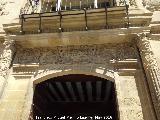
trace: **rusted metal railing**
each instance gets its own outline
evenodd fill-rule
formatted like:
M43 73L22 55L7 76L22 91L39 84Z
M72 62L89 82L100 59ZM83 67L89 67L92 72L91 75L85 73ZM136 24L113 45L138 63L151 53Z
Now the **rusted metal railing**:
M130 24L129 20L128 9L129 6L127 4L125 0L124 0L123 7L122 5L120 6L125 8L124 10L126 14L125 16L127 21L124 21L124 26L120 25L109 25L108 20L109 18L108 13L112 11L108 11L109 7L110 8L106 2L105 5L103 9L103 11L98 11L101 8L94 8L98 10L96 11L90 12L89 13L87 12L93 9L87 8L83 8L84 13L79 13L65 14L64 16L65 11L80 11L81 10L67 10L63 11L63 10L48 12L33 13L36 11L33 11L34 10L36 10L33 7L33 3L28 1L30 3L26 3L26 6L25 6L27 9L32 8L32 11L31 13L29 14L26 12L29 10L24 10L23 8L24 12L21 12L20 18L21 20L21 29L20 31L22 34L27 33L36 34L34 33L51 32L59 32L76 31L86 30L95 29L105 29L103 28L109 29L120 28L122 27L129 28ZM84 16L85 28L83 29L79 28L81 29L76 28L74 29L65 28L64 30L62 23L63 23L63 17L66 16L78 16L80 14L84 14ZM104 13L105 15L105 22L104 26L97 26L97 28L94 28L94 26L90 27L88 25L88 15L95 14L97 13ZM57 30L49 28L48 27L48 31L46 27L45 29L41 26L43 26L42 22L42 18L47 17L55 17L58 16L59 18L60 19L56 21L59 21L59 28ZM24 28L24 24L27 19L28 19L34 18L38 20L39 18L39 26L37 32L35 31L25 31ZM49 12L49 15L47 16L44 16L45 13L47 15ZM38 5L41 3L35 3ZM113 11L117 11L118 10L113 10ZM39 14L38 16L35 14ZM122 18L118 18L116 19L120 19ZM28 17L23 17L26 16ZM37 16L34 16L35 15Z

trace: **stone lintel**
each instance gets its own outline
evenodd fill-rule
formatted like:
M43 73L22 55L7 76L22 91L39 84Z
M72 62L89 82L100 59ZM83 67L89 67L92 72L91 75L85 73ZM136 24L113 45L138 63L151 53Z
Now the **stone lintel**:
M127 28L111 29L96 30L82 31L68 32L58 33L44 33L40 34L16 35L8 35L9 38L16 40L16 44L18 44L23 47L26 48L46 47L62 46L71 45L84 45L103 44L114 44L131 42L133 34L141 33L144 30L150 30L150 28L148 27L145 27L141 28L131 28L125 29Z

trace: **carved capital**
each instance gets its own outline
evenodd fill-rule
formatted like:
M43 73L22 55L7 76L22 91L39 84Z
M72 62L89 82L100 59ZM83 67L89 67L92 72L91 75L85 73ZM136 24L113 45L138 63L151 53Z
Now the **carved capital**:
M152 98L152 99L154 106L157 116L158 120L160 119L160 73L157 63L155 56L154 58L154 54L153 52L148 38L146 34L142 33L144 34L140 34L137 40L137 45L139 49L143 64L143 68L144 67L147 78L147 83L148 81L150 91Z

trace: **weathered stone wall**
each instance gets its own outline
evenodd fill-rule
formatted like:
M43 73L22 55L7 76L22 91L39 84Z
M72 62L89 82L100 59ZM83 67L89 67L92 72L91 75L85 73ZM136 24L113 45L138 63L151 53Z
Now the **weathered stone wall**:
M19 68L14 68L14 73L21 73L22 77L18 79L11 77L5 92L2 103L6 103L1 107L2 113L1 115L3 119L5 115L6 117L7 105L5 105L11 103L12 107L11 112L9 113L13 115L4 119L11 119L15 115L17 115L17 120L18 120L21 116L24 120L28 118L30 107L32 103L33 91L34 86L33 81L36 84L52 77L60 76L66 74L87 74L102 77L108 79L110 79L115 82L117 97L119 115L121 120L151 120L155 119L153 113L150 103L147 90L143 84L145 79L144 80L143 74L139 67L138 68L139 64L133 65L126 63L121 63L121 65L115 64L119 61L129 61L129 59L136 60L138 59L138 56L135 47L130 44L120 44L114 45L110 44L108 45L103 45L69 46L61 46L52 48L48 48L26 49L20 48L17 50L17 54L14 61L14 65L19 64ZM40 65L35 69L35 73L32 72L34 76L30 79L24 79L23 76L27 75L27 71L29 72L31 66L36 64ZM16 99L15 104L13 107L13 100ZM143 75L141 78L139 74ZM19 108L16 108L18 104ZM24 65L26 67L21 67ZM30 67L26 65L31 65ZM124 70L129 69L131 70Z

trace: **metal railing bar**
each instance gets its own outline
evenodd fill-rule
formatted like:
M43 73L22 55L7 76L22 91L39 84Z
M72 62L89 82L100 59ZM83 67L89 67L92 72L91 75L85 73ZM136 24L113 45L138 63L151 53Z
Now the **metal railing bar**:
M85 14L83 13L77 13L75 14L62 14L62 16L69 16L78 15Z
M129 18L129 12L128 11L129 5L127 5L126 0L124 0L124 1L126 8L127 21L127 28L131 27L130 26L129 23L130 25Z
M97 11L91 12L93 11L89 12L86 13L103 13L105 11ZM54 11L55 12L41 12L41 14L52 13L58 13ZM119 11L123 11L121 10L108 10L108 12ZM77 11L75 10L70 10L66 11L61 11L61 13L72 11ZM38 13L34 13L30 14L22 14L25 15L29 15L40 14ZM75 13L78 14L82 14L80 13ZM72 14L67 14L70 15ZM102 8L101 7L101 9L102 9ZM86 10L87 10L87 9L86 8ZM125 9L124 8L124 10L125 10ZM81 11L82 11L82 10L81 9Z
M81 13L71 14L62 14L61 12L61 16L68 16L81 15L85 13ZM49 17L60 16L58 15L54 15L42 16L42 14L46 14L45 13L41 13L41 16L42 18L45 17ZM100 11L102 12L87 12L87 14L101 13L102 13L106 12L106 11L102 11L104 12ZM35 16L31 17L23 17L23 19L37 18L39 18L39 16L33 17ZM23 14L23 16L25 15L29 15L27 14ZM40 13L36 13L37 15L40 14ZM109 12L111 11L107 11L107 12L108 13ZM29 14L32 15L34 14Z
M41 20L42 22L41 17L41 13L39 13L40 20L39 23L39 28L38 32L41 33L42 31L42 27Z
M21 15L21 28L20 33L23 34L24 33L23 29L23 25L24 21L23 15Z
M87 11L84 7L85 20L85 25L86 23L85 28L86 32L88 30L87 17Z
M38 13L32 13L28 14L22 14L25 15L29 15L40 14Z
M60 20L59 24L60 22L59 32L63 32L62 27L62 15L60 10L59 12Z
M106 25L105 27L107 30L108 26L108 13L107 15L108 11L106 4L105 7L105 11L106 21Z

